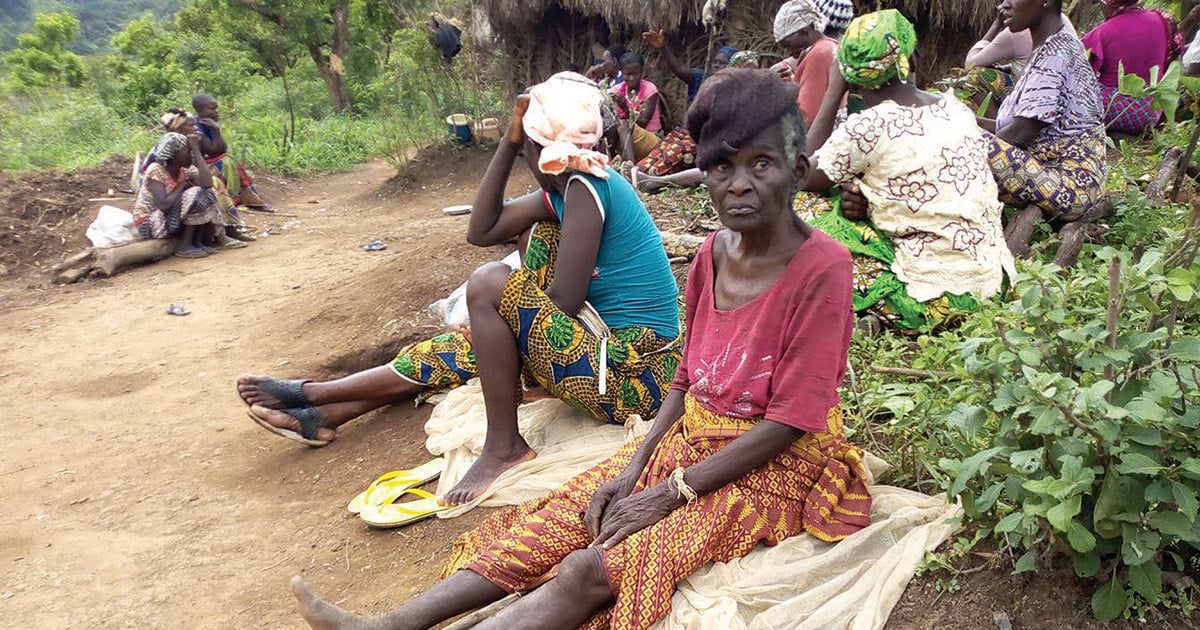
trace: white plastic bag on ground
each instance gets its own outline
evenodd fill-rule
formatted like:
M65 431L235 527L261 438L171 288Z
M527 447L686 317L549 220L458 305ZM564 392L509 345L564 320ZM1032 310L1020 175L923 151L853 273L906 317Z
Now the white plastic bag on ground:
M469 327L469 319L466 299L466 290L467 284L465 281L447 297L437 301L430 305L430 313L435 317L442 319L445 325L452 328L459 326ZM517 269L521 264L519 251L515 251L500 261L506 264L512 269Z
M104 248L117 246L140 240L139 234L133 226L133 216L130 212L113 206L105 205L99 209L97 217L89 226L86 231L86 235L95 247Z

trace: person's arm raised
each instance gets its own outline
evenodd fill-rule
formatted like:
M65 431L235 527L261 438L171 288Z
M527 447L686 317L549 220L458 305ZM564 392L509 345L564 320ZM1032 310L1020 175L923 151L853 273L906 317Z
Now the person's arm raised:
M662 60L668 70L678 78L686 83L690 83L693 75L692 69L677 58L666 44L665 38L661 29L657 31L650 31L642 33L642 38L650 47L659 51Z
M505 202L504 194L513 165L524 143L525 137L522 126L523 117L529 103L529 97L524 95L517 99L508 131L500 143L481 181L470 216L467 233L467 241L475 246L486 247L503 243L521 234L539 220L548 218L541 191L532 193Z

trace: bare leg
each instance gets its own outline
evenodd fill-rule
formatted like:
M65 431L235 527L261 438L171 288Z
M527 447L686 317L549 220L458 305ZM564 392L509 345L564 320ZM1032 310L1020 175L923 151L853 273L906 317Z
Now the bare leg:
M463 570L457 572L407 603L381 616L370 618L356 616L326 602L312 593L301 577L297 576L292 579L292 589L298 601L299 611L310 627L319 630L415 630L429 628L450 618L497 601L506 595L504 591L474 572Z
M302 392L314 406L335 403L382 399L387 399L394 403L413 398L420 392L421 387L401 377L388 365L373 368L331 381L306 383L302 388ZM259 383L272 377L257 375L243 375L236 380L239 394L246 403L274 409L283 409L284 405L279 400L260 389Z
M392 399L372 399L368 400L340 403L333 403L316 407L325 420L314 439L330 441L336 438L336 429L347 422L376 409L393 403ZM283 410L278 410L254 405L250 408L252 413L272 425L281 428L287 429L300 433L301 427L300 422Z
M499 312L501 295L512 270L502 263L493 263L476 269L468 283L467 296L473 343L487 413L487 433L480 457L458 484L447 493L443 500L447 505L458 505L468 502L480 494L505 470L537 456L518 432L516 411L520 398L520 357L514 333Z
M704 182L705 174L699 168L693 168L677 173L664 176L654 176L646 175L639 178L639 191L650 194L654 194L669 186L684 188L690 188L698 186Z
M1028 258L1031 252L1031 244L1032 236L1037 224L1042 219L1042 211L1039 207L1031 205L1016 215L1005 229L1005 238L1010 251L1015 258L1022 259Z
M179 247L176 253L182 256L187 256L194 255L198 256L207 254L207 250L203 248L196 246L196 226L184 224L182 228Z
M613 594L607 581L599 549L587 549L573 552L563 560L559 573L554 579L521 599L494 617L476 626L480 630L506 630L511 628L552 630L560 628L574 628L581 625L598 610L613 602Z

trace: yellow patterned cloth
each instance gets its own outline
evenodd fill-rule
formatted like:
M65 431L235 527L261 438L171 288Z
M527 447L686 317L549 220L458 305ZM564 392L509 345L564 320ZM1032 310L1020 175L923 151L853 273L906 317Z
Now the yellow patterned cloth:
M747 555L759 543L772 546L789 537L805 532L823 541L835 542L869 525L870 499L861 451L846 441L841 411L836 406L829 412L827 432L806 434L771 461L727 485L673 511L662 520L603 552L603 563L616 599L612 607L595 615L584 627L634 629L648 628L667 613L676 584L710 561L722 562ZM592 543L582 518L595 491L627 468L641 441L629 443L616 454L546 496L492 515L477 528L464 534L456 543L443 575L447 576L461 569L472 570L508 592L519 592L539 584L567 555ZM634 494L666 480L675 468L700 463L754 427L760 420L736 419L711 413L690 395L685 398L685 413L661 440L635 486Z
M600 338L581 323L558 308L545 292L553 280L561 230L558 223L543 222L534 227L522 266L511 274L501 295L500 314L515 333L521 357L523 376L562 400L600 420L622 425L633 413L650 418L658 409L682 357L678 339L662 339L649 327L636 326L613 329L605 347L607 371L605 393L600 393ZM402 348L390 366L403 378L427 388L423 395L458 387L478 373L470 340L454 331Z

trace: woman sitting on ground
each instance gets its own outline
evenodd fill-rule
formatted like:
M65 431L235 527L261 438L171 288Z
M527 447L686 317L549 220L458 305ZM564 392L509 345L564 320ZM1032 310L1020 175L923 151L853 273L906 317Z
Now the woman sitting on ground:
M1028 256L1034 227L1043 217L1065 223L1078 222L1103 195L1106 176L1106 149L1100 89L1083 46L1062 12L1062 0L1003 0L1000 9L1010 30L1017 33L1029 31L1035 47L1027 69L1001 106L996 120L980 119L979 124L987 131L989 163L999 186L1001 201L1023 209L1006 228L1006 239L1013 254L1021 258ZM1059 263L1065 266L1074 263L1073 255L1060 257Z
M964 69L952 71L952 77L941 84L953 88L959 98L977 108L988 102L988 111L992 115L1011 92L1015 81L1021 77L1032 54L1033 45L1031 35L1027 30L1016 33L1004 26L1004 18L999 12L986 34L967 52Z
M1103 4L1106 20L1081 39L1089 54L1092 67L1098 75L1105 114L1105 124L1110 131L1131 135L1138 134L1161 121L1162 112L1152 108L1153 96L1136 99L1118 92L1121 73L1134 74L1149 82L1152 68L1157 67L1159 77L1163 76L1168 65L1180 56L1181 43L1174 20L1160 12L1143 8L1139 0L1104 0Z
M655 149L637 163L633 176L634 183L638 190L652 194L667 186L690 187L701 185L704 175L695 167L695 144L686 128L681 127L671 131ZM727 46L721 46L712 64L714 72L730 67L758 69L759 55L751 51L739 51ZM652 47L661 44L661 33L645 33L644 37Z
M643 160L661 141L662 125L662 106L658 86L644 78L644 60L638 53L628 52L621 59L623 81L611 88L611 92L616 96L622 115L630 121L633 149L635 160Z
M1013 260L1004 243L996 184L988 171L982 131L976 126L974 113L950 95L928 94L906 81L910 73L909 58L917 44L915 29L897 10L887 10L855 18L844 36L838 53L839 73L830 89L841 95L855 88L868 108L851 116L814 155L805 190L824 191L835 185L857 184L869 202L869 211L855 212L848 208L821 213L811 224L843 243L855 256L854 308L872 329L884 322L905 329L921 329L938 324L954 313L978 309L979 301L999 294L1005 274L1015 275Z
M793 215L790 199L806 175L803 122L795 102L796 88L767 71L729 70L706 81L689 113L689 128L698 145L714 206L726 228L710 236L694 261L688 279L685 357L650 433L548 495L490 517L458 541L442 582L395 610L373 620L359 619L315 597L298 576L292 581L302 615L313 628L428 628L459 614L551 579L478 628L573 628L582 626L646 629L669 612L675 585L706 563L728 561L805 532L822 541L837 541L869 525L870 498L860 451L846 441L837 392L845 371L853 322L850 311L851 260L844 248Z
M196 94L192 101L195 114L197 131L202 135L202 150L206 161L214 170L214 174L221 178L235 205L242 206L261 212L274 213L276 209L265 201L256 188L250 175L241 163L227 154L228 146L219 125L220 115L218 102L213 96L206 94Z
M155 161L145 170L134 204L134 225L144 239L161 239L179 236L182 242L174 255L183 258L197 258L207 256L215 251L209 244L228 249L244 247L244 243L225 236L225 227L212 185L212 176L201 155L198 135L185 136L176 132L168 132L154 149Z
M601 131L599 107L603 96L593 83L579 74L559 73L519 100L510 128L484 176L470 218L468 241L483 248L500 244L532 231L524 252L522 268L514 271L501 262L482 266L470 277L467 293L471 338L453 332L404 348L392 363L329 382L282 381L256 376L242 376L237 387L257 422L272 432L316 446L328 443L342 424L369 411L425 393L452 388L480 375L487 411L487 435L480 459L442 501L451 505L468 502L489 486L502 471L536 456L516 430L523 375L553 395L607 423L624 423L632 414L653 417L680 360L678 290L656 226L632 187L609 167L604 156L591 150ZM513 164L522 152L542 190L507 202L503 195ZM580 323L591 308L613 333L604 341L595 325Z

